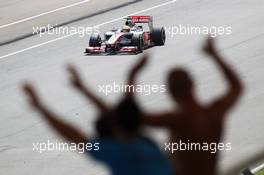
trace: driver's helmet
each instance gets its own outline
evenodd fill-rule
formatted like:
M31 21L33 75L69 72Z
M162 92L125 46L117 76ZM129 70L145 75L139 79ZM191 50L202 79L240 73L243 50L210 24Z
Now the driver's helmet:
M135 26L135 23L131 21L126 21L125 25L126 25L132 28L133 27Z
M130 27L128 25L124 25L126 26L123 26L122 31L123 32L127 33L130 32Z

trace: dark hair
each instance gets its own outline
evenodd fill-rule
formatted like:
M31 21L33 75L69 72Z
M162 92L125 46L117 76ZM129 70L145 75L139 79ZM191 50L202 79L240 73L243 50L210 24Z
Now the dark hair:
M175 98L183 98L185 97L191 93L192 93L193 86L193 82L188 72L183 69L179 68L175 69L173 69L169 72L168 77L169 89L172 94Z
M134 100L127 98L125 98L118 104L115 110L116 120L117 127L127 133L135 134L140 129L142 122L142 114L141 110Z
M101 114L100 115L96 121L95 125L96 129L95 127L98 136L100 137L104 137L104 138L108 137L112 137L113 135L114 124L113 119L113 113L111 112L107 113Z

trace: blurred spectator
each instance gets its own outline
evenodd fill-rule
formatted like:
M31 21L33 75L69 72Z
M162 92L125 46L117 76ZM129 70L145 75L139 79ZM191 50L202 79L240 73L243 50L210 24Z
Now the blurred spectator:
M173 173L170 163L153 141L142 135L140 131L143 120L141 111L133 99L133 92L126 93L121 101L114 107L106 105L103 101L98 98L85 87L78 73L74 67L69 66L69 71L71 75L71 83L90 100L94 101L93 102L100 111L100 115L96 123L96 129L98 133L98 137L96 138L86 137L79 129L74 127L70 124L61 119L44 105L41 101L35 90L31 84L24 85L24 90L28 97L33 108L38 111L49 124L61 135L67 140L76 144L83 143L99 143L100 150L92 150L87 153L95 159L101 161L107 165L113 175L172 175ZM140 60L130 72L128 80L128 84L132 85L137 74L146 62L147 58L145 57Z
M206 105L200 104L194 93L194 83L188 72L180 68L171 70L168 75L168 88L173 100L178 104L179 109L158 114L144 114L135 101L133 92L127 92L119 103L113 107L106 104L92 93L83 83L76 69L70 65L68 69L71 75L71 81L75 88L92 101L99 110L100 114L96 123L96 129L98 136L95 138L88 138L78 129L65 122L48 109L40 100L32 85L27 84L23 87L30 100L31 105L44 117L55 130L70 142L79 143L100 143L100 151L89 151L89 155L98 160L106 163L114 175L164 175L173 174L170 163L155 144L155 143L141 134L141 127L143 120L147 125L164 127L168 128L170 132L170 143L198 143L219 144L221 143L225 120L228 112L238 100L241 95L243 88L239 78L225 62L217 51L213 39L208 39L205 44L203 50L216 63L226 79L228 83L228 88L225 94L210 103ZM175 153L171 156L178 175L212 175L217 174L216 170L218 158L218 150L214 154L209 150L175 150ZM145 55L131 70L128 77L127 85L134 85L135 78L146 63L147 59Z
M203 143L214 144L218 144L221 142L224 129L224 123L228 112L235 104L241 95L243 87L238 76L224 61L220 54L217 51L213 39L209 38L204 45L203 50L217 65L224 76L228 84L228 88L225 94L214 100L210 104L206 105L200 104L194 93L194 84L192 78L184 69L176 68L171 70L168 75L168 88L172 98L178 105L179 109L158 114L146 114L144 119L146 124L168 128L170 132L170 143L197 143L202 145ZM178 148L172 156L178 175L193 175L197 174L202 175L213 175L217 173L216 171L218 159L218 151L212 154L210 150L180 150Z

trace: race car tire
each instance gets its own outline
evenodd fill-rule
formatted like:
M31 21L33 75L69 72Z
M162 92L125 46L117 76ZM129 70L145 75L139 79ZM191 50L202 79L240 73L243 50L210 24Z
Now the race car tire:
M154 28L152 32L152 40L155 45L158 46L164 45L166 40L166 35L165 30L162 26L162 28Z
M92 47L100 47L101 46L101 42L102 42L101 38L99 34L92 34L90 37L89 42L89 46Z
M141 34L134 34L132 37L132 44L133 46L137 46L138 50L136 51L140 52L143 52L144 48L144 44L143 37Z

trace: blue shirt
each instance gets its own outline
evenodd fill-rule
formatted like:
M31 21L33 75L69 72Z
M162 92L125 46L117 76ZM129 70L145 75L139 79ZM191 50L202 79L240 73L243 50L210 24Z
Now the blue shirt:
M100 138L88 141L93 144L98 142L100 149L96 151L95 150L89 151L90 155L95 159L100 161L106 164L110 169L113 175L172 175L173 173L171 165L167 157L162 154L160 150L153 141L143 137L141 137L129 143L127 143L114 139Z

